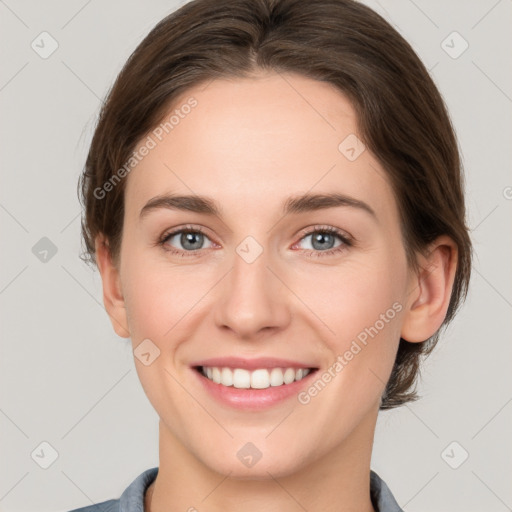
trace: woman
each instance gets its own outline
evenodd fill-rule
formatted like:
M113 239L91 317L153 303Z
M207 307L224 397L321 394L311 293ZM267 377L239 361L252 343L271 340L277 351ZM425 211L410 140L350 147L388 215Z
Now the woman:
M144 471L119 498L77 510L162 511L166 510L401 511L388 487L369 466L378 411L399 406L416 398L414 387L421 357L429 353L466 294L471 264L471 245L466 224L461 168L455 135L442 99L428 73L407 42L374 11L352 0L193 0L160 22L140 44L122 70L102 109L80 184L84 213L82 227L87 259L98 266L102 279L105 306L117 334L132 341L137 371L145 392L160 418L159 467Z

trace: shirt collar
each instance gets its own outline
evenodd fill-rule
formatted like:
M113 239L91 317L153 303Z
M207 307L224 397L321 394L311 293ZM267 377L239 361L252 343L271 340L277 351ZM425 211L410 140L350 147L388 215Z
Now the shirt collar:
M158 471L158 466L145 471L136 478L126 489L121 496L119 504L119 512L144 512L144 496L147 489L156 478ZM370 472L370 492L372 503L377 512L404 512L397 503L388 486L372 469Z

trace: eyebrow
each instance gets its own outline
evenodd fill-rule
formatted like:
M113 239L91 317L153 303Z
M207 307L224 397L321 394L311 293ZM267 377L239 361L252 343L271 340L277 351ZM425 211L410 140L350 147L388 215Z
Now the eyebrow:
M307 194L289 197L283 204L283 215L309 212L336 207L352 207L368 213L376 219L377 217L375 211L366 203L360 200L344 194L336 193L329 194ZM209 197L196 195L169 195L167 194L154 197L147 202L141 210L139 218L141 219L151 212L160 209L165 209L189 211L214 216L222 218L221 209L215 201Z

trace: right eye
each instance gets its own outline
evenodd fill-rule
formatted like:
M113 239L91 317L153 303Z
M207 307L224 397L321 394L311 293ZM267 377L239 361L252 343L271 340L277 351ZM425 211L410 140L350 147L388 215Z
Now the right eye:
M213 246L212 242L202 230L198 228L181 228L165 233L158 243L167 251L184 257L189 256L195 256L198 251L205 248L203 245L206 239L211 244L206 248ZM176 245L181 245L181 247L176 247Z

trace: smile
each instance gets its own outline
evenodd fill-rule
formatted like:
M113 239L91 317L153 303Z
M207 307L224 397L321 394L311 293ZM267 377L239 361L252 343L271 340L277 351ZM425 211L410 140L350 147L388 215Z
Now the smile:
M297 369L291 368L279 368L277 367L268 369L264 368L256 369L252 371L240 368L214 367L201 366L196 369L204 376L211 381L217 384L228 387L232 387L240 389L266 389L270 387L286 386L296 381L300 381L310 373L312 369L308 368L301 368Z

